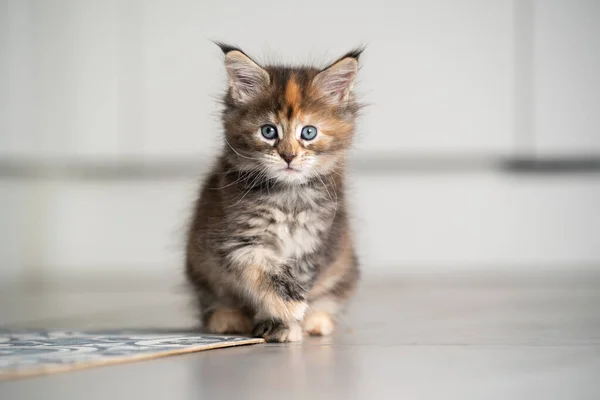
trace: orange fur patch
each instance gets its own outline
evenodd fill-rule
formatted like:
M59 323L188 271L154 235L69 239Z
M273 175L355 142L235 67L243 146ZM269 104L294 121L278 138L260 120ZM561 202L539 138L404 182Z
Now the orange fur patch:
M301 91L299 86L294 77L292 76L289 80L286 87L285 96L286 102L288 106L292 109L292 116L296 116L299 110L299 106L301 99Z
M205 327L209 332L221 334L224 333L249 333L252 329L252 323L249 317L242 312L241 310L229 308L220 308L215 310L208 320Z

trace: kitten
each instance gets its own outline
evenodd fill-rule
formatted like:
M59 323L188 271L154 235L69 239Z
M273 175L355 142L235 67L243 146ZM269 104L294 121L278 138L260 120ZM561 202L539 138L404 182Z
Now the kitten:
M249 333L276 342L300 341L304 330L313 335L329 335L334 329L335 317L354 291L359 277L358 267L349 226L344 196L344 177L347 151L351 143L359 107L352 92L361 50L351 51L324 69L309 67L261 66L236 47L219 44L224 54L229 86L224 102L223 114L224 140L221 156L203 185L189 231L186 264L187 276L197 292L204 328L213 333Z

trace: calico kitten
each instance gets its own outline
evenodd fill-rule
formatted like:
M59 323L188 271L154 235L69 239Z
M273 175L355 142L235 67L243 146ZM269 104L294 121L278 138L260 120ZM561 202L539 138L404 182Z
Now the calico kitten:
M335 317L354 291L360 274L350 231L344 195L344 179L347 151L351 143L359 107L352 92L361 50L352 51L325 68L273 66L261 66L236 47L219 44L224 54L229 86L224 102L223 114L224 140L221 156L202 187L189 232L186 263L187 277L196 290L205 329L215 333L251 333L272 342L301 341L303 330L313 335L329 335L334 329Z

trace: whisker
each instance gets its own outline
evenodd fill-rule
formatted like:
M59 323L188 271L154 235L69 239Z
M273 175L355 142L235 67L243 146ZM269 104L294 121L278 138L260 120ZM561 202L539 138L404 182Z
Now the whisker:
M231 186L241 181L245 178L243 175L240 175L240 177L234 181L226 185L220 187L210 188L207 189L211 190L218 190L226 188Z
M337 214L338 203L337 192L335 196L335 201L334 199L320 175L317 175L318 178L327 192L329 196L331 201L334 202L334 213L332 219L332 221L336 219L335 218ZM333 185L334 187L335 190L335 185Z
M222 175L226 175L234 171L238 173L238 177L235 181L228 184L220 187L208 188L210 190L219 190L233 185L239 182L249 178L248 175L243 173L239 171L235 171L233 167L227 171L223 173L220 174ZM251 172L260 171L261 167L259 165L258 167L254 167L247 171L245 172Z
M266 168L263 167L263 168L255 177L250 184L250 187L242 196L236 203L226 208L230 208L235 206L239 204L252 189L265 177L266 177Z
M224 139L226 143L231 149L233 151L239 156L243 158L244 158L255 161L262 161L261 159L250 157L244 155L237 151L228 141L224 136Z

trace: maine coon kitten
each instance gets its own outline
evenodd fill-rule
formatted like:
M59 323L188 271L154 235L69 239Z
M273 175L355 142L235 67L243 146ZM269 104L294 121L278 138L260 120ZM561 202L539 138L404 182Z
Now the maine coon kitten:
M205 329L215 333L252 333L269 341L301 341L303 330L314 335L328 335L333 331L336 315L355 290L359 273L351 236L344 196L344 181L346 154L354 134L355 119L359 108L352 92L361 50L351 51L324 69L308 67L260 66L238 48L219 44L224 53L229 86L224 102L223 114L224 140L222 154L202 187L189 232L186 263L187 277L196 290Z

